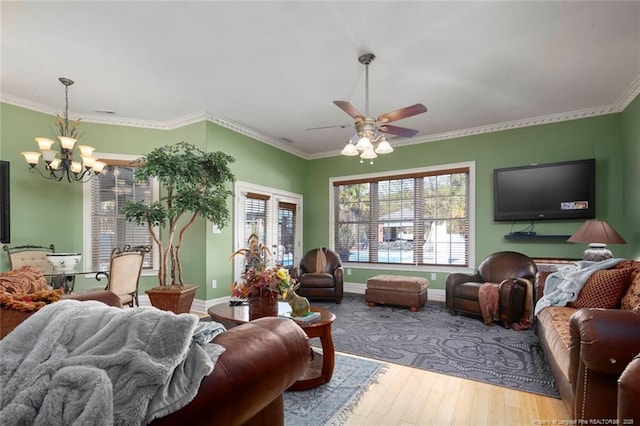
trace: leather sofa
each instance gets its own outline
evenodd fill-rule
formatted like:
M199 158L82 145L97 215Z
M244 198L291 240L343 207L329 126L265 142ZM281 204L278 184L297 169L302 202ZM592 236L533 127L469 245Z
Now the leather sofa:
M276 317L265 317L232 328L216 336L211 342L223 346L226 350L218 359L211 374L203 379L196 397L185 407L169 415L151 422L154 425L254 425L273 426L284 425L283 393L305 372L311 360L311 350L307 334L293 321ZM113 306L121 306L118 296L108 290L74 294L66 297L78 300L97 300Z
M624 415L636 415L636 424L640 423L638 404L640 400L638 362L629 366L630 371L621 376L633 358L640 354L640 310L607 309L595 308L576 308L568 306L551 306L545 308L538 314L535 325L535 330L559 392L572 418L585 424L606 424L593 422L615 421L618 417L617 408L621 409ZM536 279L537 299L543 296L546 278L552 271L538 272ZM619 398L623 398L623 404L619 406ZM636 382L630 383L630 377L635 378ZM623 392L618 394L619 385ZM634 262L639 269L640 262ZM618 384L619 377L623 382Z
M482 261L474 274L454 273L448 275L445 285L446 289L446 306L452 315L462 312L482 317L482 312L479 300L480 287L487 282L499 284L499 321L508 329L512 323L519 322L524 313L527 285L533 285L537 271L535 262L524 254L510 251L500 251L492 254Z
M265 317L235 327L217 335L211 342L223 346L226 350L218 359L212 372L202 380L198 393L188 405L171 414L153 421L153 425L254 425L273 426L284 425L283 393L305 372L311 360L311 349L307 335L294 321L276 317ZM120 298L115 294L107 290L96 291L65 295L64 299L73 299L82 301L96 300L112 306L122 307Z
M235 327L217 336L211 341L227 348L217 361L212 373L203 379L199 391L194 400L185 407L169 415L151 422L152 425L254 425L273 426L284 425L283 393L304 373L311 359L311 351L307 336L294 321L275 317L264 317Z
M313 249L306 253L301 260L299 268L294 268L291 275L299 280L300 285L296 292L299 296L310 298L325 298L334 299L337 304L340 304L343 298L343 269L339 255L335 252L329 249L323 247L321 249L326 260L322 266L318 264L324 262L317 262L317 249Z

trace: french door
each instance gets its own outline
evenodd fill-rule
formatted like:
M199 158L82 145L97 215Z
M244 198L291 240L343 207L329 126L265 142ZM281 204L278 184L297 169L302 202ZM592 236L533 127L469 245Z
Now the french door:
M236 216L234 223L235 233L234 250L247 247L249 237L254 234L258 237L259 241L268 248L271 254L269 265L279 264L288 269L292 268L298 264L301 257L302 243L302 195L287 192L272 188L241 182L236 182L235 188ZM244 268L244 260L242 256L236 256L234 266L234 275L237 280Z

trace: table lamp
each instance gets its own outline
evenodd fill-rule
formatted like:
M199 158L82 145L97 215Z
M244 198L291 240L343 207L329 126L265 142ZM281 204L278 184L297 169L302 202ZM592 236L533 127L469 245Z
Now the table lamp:
M589 247L583 252L583 260L596 261L602 261L613 257L612 252L606 248L607 244L626 244L626 242L607 221L595 220L586 220L578 229L567 241L575 243L588 243Z

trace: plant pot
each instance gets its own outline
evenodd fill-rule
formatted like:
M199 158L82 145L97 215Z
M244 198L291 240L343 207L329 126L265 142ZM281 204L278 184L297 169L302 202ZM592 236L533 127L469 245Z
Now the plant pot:
M198 288L198 285L186 285L182 286L161 286L146 290L145 291L148 295L152 306L162 310L173 312L177 314L184 313L188 313L190 310Z
M249 316L249 320L253 320L259 318L270 316L278 316L278 298L270 296L264 297L250 297L248 300Z

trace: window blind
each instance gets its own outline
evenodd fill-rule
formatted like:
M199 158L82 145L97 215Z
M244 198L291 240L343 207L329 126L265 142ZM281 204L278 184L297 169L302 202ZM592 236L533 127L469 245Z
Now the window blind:
M469 259L469 168L456 168L410 174L403 174L367 179L362 178L334 182L334 238L336 250L344 261L373 263L428 265L468 265Z
M134 176L135 166L123 165L119 162L111 162L102 159L108 164L108 172L91 181L91 215L92 251L91 266L92 270L105 270L109 269L111 251L116 247L122 247L127 244L132 246L145 245L150 245L152 252L144 257L143 269L152 269L153 250L157 250L146 225L137 225L127 220L124 215L120 213L120 208L128 201L142 201L150 204L153 200L152 188L150 182L140 183L134 182Z

